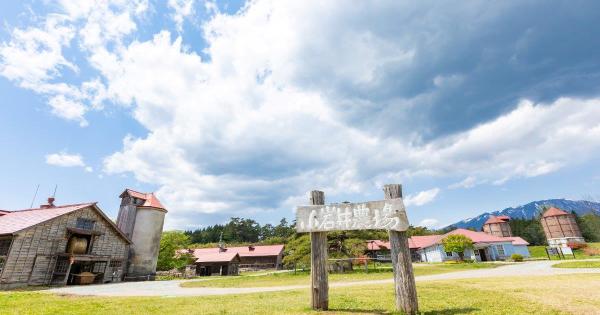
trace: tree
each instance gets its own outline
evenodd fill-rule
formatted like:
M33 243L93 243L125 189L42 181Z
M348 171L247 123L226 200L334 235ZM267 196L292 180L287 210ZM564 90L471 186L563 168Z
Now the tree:
M190 237L185 233L181 231L168 231L163 233L160 242L160 247L157 264L157 270L170 270L176 268L180 268L192 262L192 258L191 255L186 253L182 254L177 254L177 250L186 248L190 243Z
M580 217L576 217L581 230L582 234L586 241L591 242L600 242L600 217L592 213L588 213Z
M296 237L291 237L288 244L286 244L284 252L283 265L290 267L296 265L302 268L310 267L310 255L311 251L310 236L309 234L303 234L301 235L297 234Z
M458 253L460 260L464 260L464 250L473 248L473 241L468 237L463 235L457 234L453 234L455 235L450 235L443 239L442 243L446 252L454 252Z

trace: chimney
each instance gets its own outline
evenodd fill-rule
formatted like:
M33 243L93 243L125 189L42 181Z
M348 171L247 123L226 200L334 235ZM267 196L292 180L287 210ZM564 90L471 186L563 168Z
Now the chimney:
M254 251L255 247L251 245L249 247L248 245L249 251Z
M48 203L46 204L42 204L40 207L40 208L45 209L49 208L53 208L55 207L54 203L55 199L54 197L49 197L47 200Z

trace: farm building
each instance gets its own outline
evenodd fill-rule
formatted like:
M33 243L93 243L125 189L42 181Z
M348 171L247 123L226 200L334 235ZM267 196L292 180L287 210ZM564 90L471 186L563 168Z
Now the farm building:
M526 241L519 237L500 237L482 232L477 232L464 229L456 229L443 235L414 236L409 239L409 245L413 261L424 262L440 262L459 259L458 253L450 252L446 252L442 244L442 240L449 235L459 234L467 236L473 241L474 249L467 249L464 254L465 259L472 259L478 261L489 261L504 260L508 258L513 254L520 254L526 257L530 256L527 245L529 245ZM389 242L380 241L376 241L372 243L379 248L389 248Z
M162 219L167 210L160 210L162 217L159 221L151 215L152 220L147 219L147 213L139 214L143 211L149 212L158 211L154 203L150 209L142 209L147 201L141 202L129 213L134 222L123 223L125 218L120 214L119 226L109 219L95 202L59 206L54 204L54 198L49 198L47 203L37 208L14 211L0 211L0 289L33 285L61 285L118 282L127 277L144 275L143 279L149 279L155 274L156 258L153 246L158 244L162 230ZM130 227L127 233L118 226ZM155 251L158 255L158 247Z
M153 193L142 193L127 188L120 196L121 200L120 208L117 220L117 225L132 242L129 249L126 273L126 280L142 280L153 279L156 271L157 261L165 214L168 212Z
M487 221L483 225L483 231L488 234L503 237L512 237L512 232L510 226L510 217L506 216L496 216L490 215Z
M201 276L200 268L210 263L226 263L228 270L231 268L240 269L280 269L282 265L283 251L284 245L267 245L263 246L220 247L212 248L191 249L187 250L196 260L195 263L197 267L197 274ZM237 259L235 258L237 254Z
M1 289L31 285L55 285L74 284L89 280L97 283L116 282L121 280L127 258L127 253L131 242L99 208L95 203L89 203L59 206L55 206L53 198L49 198L48 203L39 208L5 212L0 217L0 285Z
M567 246L568 243L584 243L585 241L582 235L579 227L575 219L575 216L555 207L552 207L544 212L540 220L549 245L552 246Z

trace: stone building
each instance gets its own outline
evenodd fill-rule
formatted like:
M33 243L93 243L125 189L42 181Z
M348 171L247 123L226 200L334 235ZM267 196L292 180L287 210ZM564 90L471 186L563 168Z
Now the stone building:
M497 236L502 237L512 237L512 232L510 226L510 217L506 216L496 216L490 215L486 221L483 226L483 232L488 234Z
M585 241L582 235L574 215L557 208L552 207L544 212L540 220L549 246L565 246L569 243L584 243Z
M0 216L0 289L32 285L57 285L74 284L80 282L85 276L95 283L116 282L121 280L128 251L131 242L124 234L101 210L95 203L90 203L55 206L53 198L49 198L48 203L39 208L16 211L1 211Z
M165 215L167 211L153 193L142 193L127 188L119 197L122 199L117 220L117 225L124 233L128 237L132 240L132 244L129 249L129 257L127 265L127 280L148 280L154 278L156 271L157 261Z

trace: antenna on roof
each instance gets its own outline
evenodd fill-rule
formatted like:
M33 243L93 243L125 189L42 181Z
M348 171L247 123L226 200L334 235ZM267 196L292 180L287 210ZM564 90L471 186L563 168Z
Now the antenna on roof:
M37 195L40 185L41 184L37 184L35 192L33 198L31 202L31 204L29 208L32 208L35 201L35 199Z
M56 195L57 187L58 185L56 183L55 188L52 196L54 199Z

